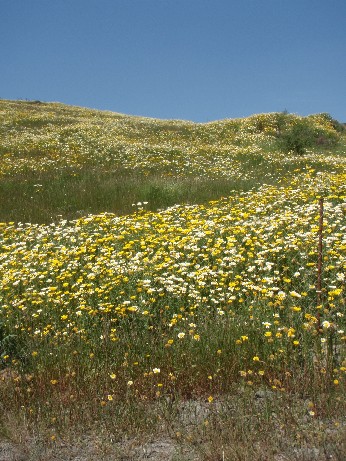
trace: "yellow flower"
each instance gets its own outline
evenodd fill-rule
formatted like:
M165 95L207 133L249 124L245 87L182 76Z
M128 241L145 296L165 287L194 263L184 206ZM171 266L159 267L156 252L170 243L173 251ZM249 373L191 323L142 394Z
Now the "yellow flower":
M213 402L214 398L211 396L208 397L208 402L211 403Z
M289 328L287 332L287 336L290 337L295 337L295 329L293 328Z
M271 338L272 334L270 331L266 331L268 332L265 332L264 336L269 338L270 336Z

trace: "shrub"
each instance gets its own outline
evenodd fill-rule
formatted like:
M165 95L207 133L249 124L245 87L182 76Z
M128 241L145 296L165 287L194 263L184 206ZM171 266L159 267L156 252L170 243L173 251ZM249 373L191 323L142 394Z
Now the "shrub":
M341 133L345 131L345 127L344 124L341 123L335 119L331 117L331 115L327 113L324 113L320 114L320 116L326 123L330 125L332 129L339 133Z
M323 120L324 123L319 126L312 120L307 119L297 119L294 124L287 126L283 131L279 132L278 140L280 148L285 152L293 152L299 155L304 155L307 149L317 146L331 147L335 145L339 138L338 133L330 120Z
M311 126L306 120L301 120L285 130L281 134L279 139L282 150L286 152L290 152L292 151L300 155L304 154L307 148L312 147L315 143L315 130Z

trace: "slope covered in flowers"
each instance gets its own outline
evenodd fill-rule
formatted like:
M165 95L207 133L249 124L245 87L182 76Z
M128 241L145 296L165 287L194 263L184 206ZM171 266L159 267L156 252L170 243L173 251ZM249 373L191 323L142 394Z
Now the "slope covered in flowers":
M86 109L55 103L47 103L0 100L0 131L1 135L0 148L1 155L0 164L1 175L14 175L20 173L46 171L57 172L63 169L80 169L87 166L136 171L142 174L160 173L170 176L227 178L251 173L244 170L242 163L246 155L254 156L257 161L261 160L260 155L275 162L284 161L286 157L277 152L273 159L264 148L274 141L282 124L294 124L303 118L294 115L277 113L256 115L242 119L223 120L204 124L175 120L162 120L130 116L109 112ZM311 124L327 138L335 134L335 129L329 118L322 114L307 117Z
M141 211L128 217L117 217L111 214L92 215L70 223L65 221L49 226L2 224L1 243L0 294L2 326L14 336L12 357L10 349L2 354L2 362L21 360L22 366L51 375L52 383L60 381L59 361L64 357L64 368L78 369L90 357L97 357L102 377L116 376L117 384L109 383L108 395L116 393L130 382L138 392L152 391L153 382L147 389L143 382L156 368L161 370L160 383L162 387L183 384L190 380L192 388L212 377L216 393L242 376L251 381L261 379L277 384L294 372L296 365L312 371L319 348L326 351L330 344L338 352L332 379L339 384L344 382L345 366L346 178L345 174L321 176L310 170L304 172L288 187L264 186L258 190L198 206L176 206L158 213ZM322 191L325 198L325 217L323 304L318 305L316 294L318 226L318 198ZM326 373L325 367L320 364L316 372Z
M180 121L161 121L68 107L61 105L1 101L1 184L4 201L12 183L21 191L31 180L41 195L47 195L43 185L35 180L47 178L47 184L68 171L73 182L87 169L90 178L101 172L122 172L121 181L131 176L184 179L191 187L204 176L215 183L224 179L253 177L257 181L252 188L232 190L224 197L198 204L178 204L159 211L149 211L142 201L135 212L124 216L108 212L86 214L75 220L60 219L46 224L24 223L17 213L15 220L0 222L0 368L14 370L13 384L4 391L17 404L37 416L58 402L66 406L87 401L101 409L126 396L143 400L174 394L186 396L208 394L210 400L240 381L249 386L266 385L278 390L310 389L316 382L321 390L333 388L338 393L345 387L346 355L345 283L346 265L346 196L345 154L342 146L313 148L301 157L280 153L276 143L282 114L264 114L240 120L227 120L203 125ZM335 130L330 119L322 115L309 117L309 122L321 132L321 140L326 143ZM320 226L320 197L324 200L323 230L322 293L317 293ZM300 117L285 115L287 124L295 124ZM66 204L75 198L67 196Z
M161 120L130 116L51 103L0 100L0 221L47 223L61 219L72 219L92 213L110 212L118 215L132 213L132 203L148 201L147 208L153 211L177 204L205 203L239 191L247 191L265 184L278 185L285 177L298 175L302 168L311 167L319 171L343 172L345 167L345 135L339 130L343 127L326 114L303 117L283 113L261 114L242 119L224 120L202 124L176 120ZM303 156L287 151L293 140L286 137L290 130L294 133L301 126L313 134L314 146L309 147ZM285 138L287 146L282 150L282 142Z

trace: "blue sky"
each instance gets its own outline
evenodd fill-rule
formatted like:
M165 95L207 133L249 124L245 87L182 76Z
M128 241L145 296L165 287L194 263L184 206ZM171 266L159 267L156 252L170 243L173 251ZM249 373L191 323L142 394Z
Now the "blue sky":
M327 112L340 121L346 122L346 0L46 0L0 0L0 99L36 99L44 101L57 101L69 104L130 114L169 119L183 119L202 122L226 118L242 117L257 113L281 111L285 110L302 115L321 112Z

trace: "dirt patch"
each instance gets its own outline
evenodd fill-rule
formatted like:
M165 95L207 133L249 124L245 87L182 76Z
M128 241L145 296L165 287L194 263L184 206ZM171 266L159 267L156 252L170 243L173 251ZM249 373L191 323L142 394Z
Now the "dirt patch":
M325 409L318 405L313 406L309 399L289 399L285 396L269 391L257 391L252 394L237 395L214 399L212 404L204 400L193 400L162 404L148 407L148 417L150 412L160 415L160 423L147 430L130 434L127 430L119 433L116 428L106 429L100 422L87 431L68 428L61 434L51 439L52 431L21 426L14 420L0 426L0 461L243 461L346 461L346 422L345 413L339 410L337 416L335 410L326 417L318 416ZM6 432L6 426L13 428Z
M136 440L131 440L114 443L100 440L97 436L91 436L73 443L57 443L48 447L44 447L30 442L25 447L6 441L0 441L0 461L111 461L198 461L199 458L191 452L191 448L185 447L185 449L180 446L173 439L159 439L146 442L142 444Z
M10 442L6 441L0 441L0 461L26 461L27 459L27 454L19 447Z

